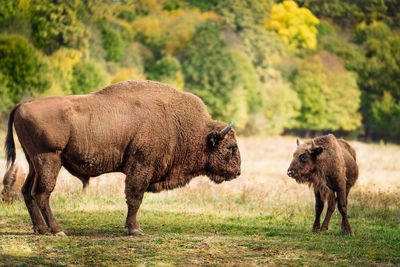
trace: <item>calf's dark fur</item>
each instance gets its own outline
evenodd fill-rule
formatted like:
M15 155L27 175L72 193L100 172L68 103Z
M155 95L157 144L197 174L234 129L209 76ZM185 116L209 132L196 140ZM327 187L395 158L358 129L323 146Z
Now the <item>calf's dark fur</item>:
M336 139L334 135L330 134L329 135L321 136L301 144L297 141L297 148L293 156L292 161L287 172L288 176L293 178L299 183L306 183L314 189L316 203L315 204L315 220L312 231L315 233L320 232L325 232L328 228L329 223L331 216L335 209L336 201L342 217L342 230L348 235L353 235L347 216L347 201L349 192L351 188L355 183L358 177L358 167L356 161L356 151L344 140L340 139ZM323 210L325 201L329 202L326 215L321 228L320 223L320 217Z

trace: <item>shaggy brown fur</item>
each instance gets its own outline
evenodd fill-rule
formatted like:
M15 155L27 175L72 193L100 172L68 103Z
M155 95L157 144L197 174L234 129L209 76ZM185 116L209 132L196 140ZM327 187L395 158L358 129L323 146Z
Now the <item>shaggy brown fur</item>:
M293 155L293 159L287 173L299 183L306 183L314 189L316 203L315 206L316 217L313 227L313 232L325 232L328 228L330 218L335 209L336 201L338 202L338 208L342 216L342 230L348 235L353 235L350 225L347 218L347 199L350 189L355 183L358 177L358 168L356 162L356 155L355 151L345 140L337 139L331 134L318 137L313 140L300 145L299 143L296 151ZM328 209L322 227L320 227L320 216L323 210L325 201L328 201Z
M3 189L1 193L2 199L3 201L7 203L11 203L16 200L20 200L19 201L23 199L21 191L22 186L25 180L26 175L26 171L25 169L20 162L16 161L14 164L9 167L4 176L3 181Z
M34 231L41 233L48 232L42 216L53 234L65 236L54 217L49 205L49 197L55 186L58 173L62 165L77 177L91 177L110 172L122 172L127 175L125 189L128 212L126 222L129 233L133 235L143 233L136 221L136 215L145 191L157 192L183 186L196 176L206 175L217 184L239 176L241 161L234 130L219 121L212 120L203 102L193 94L181 92L164 84L148 81L128 81L111 85L98 92L86 95L55 97L26 101L15 106L10 115L6 143L7 158L9 162L15 159L14 142L12 136L12 128L13 124L30 166L28 176L23 188L23 195L33 223Z

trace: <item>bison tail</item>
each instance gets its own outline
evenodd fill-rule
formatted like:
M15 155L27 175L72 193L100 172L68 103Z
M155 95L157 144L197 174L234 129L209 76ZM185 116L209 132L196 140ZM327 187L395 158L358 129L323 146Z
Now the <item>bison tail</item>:
M15 145L13 135L13 130L14 116L15 112L19 106L20 105L16 105L12 110L9 116L8 124L8 128L7 133L5 145L6 154L7 166L11 165L15 162L16 156Z

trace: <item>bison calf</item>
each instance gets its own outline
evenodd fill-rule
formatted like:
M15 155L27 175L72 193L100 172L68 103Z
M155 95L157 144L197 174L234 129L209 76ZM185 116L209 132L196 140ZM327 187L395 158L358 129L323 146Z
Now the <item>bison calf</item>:
M338 202L338 208L342 216L342 230L348 235L353 235L347 216L347 199L350 189L355 183L358 177L358 168L356 162L356 154L354 149L344 140L340 139L336 139L334 135L330 135L320 136L301 145L297 139L297 148L295 152L291 163L287 172L288 176L293 178L299 183L305 183L313 187L315 195L315 210L316 216L312 231L315 233L320 231L325 232L328 228L330 218L335 209L336 201ZM329 202L326 216L320 228L320 217L323 210L325 201Z
M15 200L21 200L23 199L21 191L22 186L25 180L26 174L25 168L23 167L21 163L17 162L14 163L14 164L9 167L4 176L3 181L3 189L1 193L2 200L7 203L11 203Z

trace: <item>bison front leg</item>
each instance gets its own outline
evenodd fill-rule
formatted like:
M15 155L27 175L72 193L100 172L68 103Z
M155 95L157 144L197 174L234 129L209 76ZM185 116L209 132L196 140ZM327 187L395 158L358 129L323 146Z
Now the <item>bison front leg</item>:
M319 191L315 191L315 220L313 226L312 232L314 233L318 233L320 230L320 217L324 207L324 202L321 197L321 195Z
M332 215L335 209L336 203L335 195L334 191L330 191L328 197L328 206L327 210L326 215L321 228L321 232L325 232L328 230L328 226Z
M128 206L128 212L125 226L128 228L128 235L140 235L144 233L140 228L137 222L136 216L139 208L142 202L143 197L146 190L149 184L148 180L151 178L150 172L145 172L137 172L136 175L128 175L126 178L125 192L126 196L126 202Z
M353 233L347 217L347 196L346 189L344 186L344 188L340 190L337 192L338 204L338 208L342 216L342 222L341 226L346 235L351 235L351 236L355 235Z

